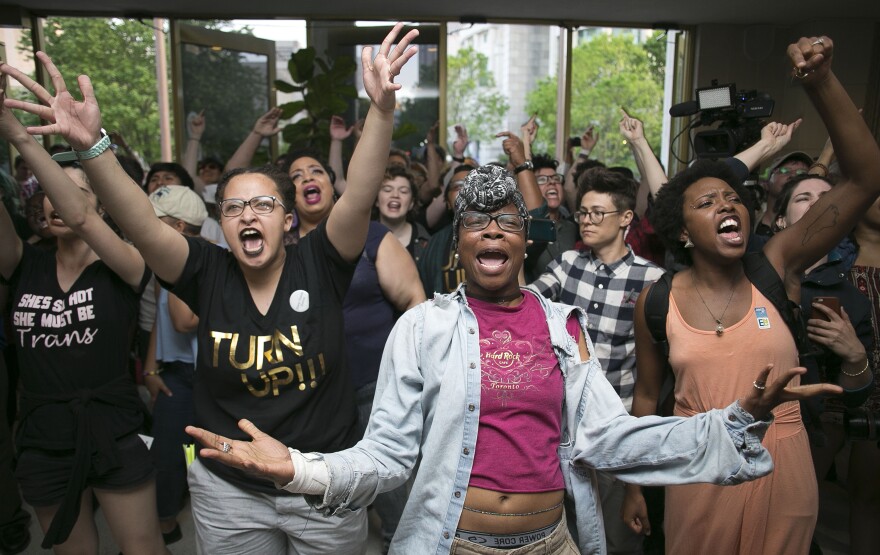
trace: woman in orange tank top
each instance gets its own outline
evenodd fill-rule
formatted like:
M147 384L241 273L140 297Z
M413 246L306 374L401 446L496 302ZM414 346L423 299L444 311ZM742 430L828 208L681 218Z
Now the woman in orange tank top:
M797 364L798 353L790 331L772 304L751 284L742 267L753 219L749 194L724 163L701 161L675 176L657 195L652 224L677 260L691 267L673 276L666 328L670 350L668 360L675 376L675 414L690 415L724 405L753 380L755 371L768 364L775 365L770 377ZM808 552L818 509L818 495L808 442L797 403L786 403L774 409L775 420L763 442L774 458L775 470L772 475L743 486L723 487L702 484L667 488L665 530L667 553L802 554ZM880 151L858 112L831 69L833 42L827 37L809 37L787 47L794 78L800 82L825 123L847 179L826 194L797 222L770 239L763 252L784 282L789 299L800 301L800 275L839 242L880 194ZM667 359L652 340L644 316L644 294L636 307L637 378L632 413L636 415L656 414ZM637 533L651 531L639 488L630 486L623 516ZM863 362L844 367L839 384L845 389L859 389L871 378Z

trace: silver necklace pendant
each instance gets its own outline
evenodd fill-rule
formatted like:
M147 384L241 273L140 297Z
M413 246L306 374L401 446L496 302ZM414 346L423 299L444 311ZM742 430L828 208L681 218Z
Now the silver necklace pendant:
M725 329L721 322L718 320L716 320L717 325L716 326L715 331L718 336L720 336L724 333Z

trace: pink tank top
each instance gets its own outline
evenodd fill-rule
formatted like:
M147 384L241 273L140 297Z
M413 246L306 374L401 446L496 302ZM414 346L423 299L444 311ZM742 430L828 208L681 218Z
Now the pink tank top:
M479 426L470 485L494 491L513 493L529 493L562 490L564 486L557 451L560 441L564 383L558 360L552 348L545 314L538 301L531 293L524 292L524 301L517 307L509 308L469 298L468 303L475 314L479 327L481 370L481 393ZM567 322L567 329L574 338L580 337L577 319L573 317Z

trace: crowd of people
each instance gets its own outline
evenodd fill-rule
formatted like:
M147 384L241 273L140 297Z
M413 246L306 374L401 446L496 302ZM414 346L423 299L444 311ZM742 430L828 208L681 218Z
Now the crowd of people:
M793 72L822 119L830 139L818 157L784 150L801 122L767 124L757 142L728 160L701 160L669 177L647 143L641 120L623 111L619 131L632 151L634 168L608 167L594 157L599 130L589 126L562 162L533 150L539 122L497 132L507 160L483 164L467 155L467 128L458 124L449 152L438 143L435 124L418 159L392 145L398 74L416 51L418 32L396 25L377 50L363 49L361 78L371 105L364 121L351 125L334 116L327 153L296 145L271 165L251 166L261 141L279 132L280 109L264 113L229 161L200 156L201 138L212 129L204 111L187 118L184 159L144 166L120 136L106 136L91 81L78 77L79 101L48 56L37 54L54 92L5 63L0 72L30 90L37 102L2 97L0 135L20 153L13 176L4 177L0 229L0 304L7 319L0 387L0 551L16 554L27 547L30 504L43 532L42 546L61 554L98 552L94 508L99 503L123 553L163 553L183 535L177 518L189 499L198 550L207 553L365 553L369 506L379 516L385 553L671 553L814 554L820 483L833 470L848 477L851 553L880 552L880 449L874 441L851 441L845 421L854 409L880 415L880 395L873 385L880 366L880 225L880 147L832 70L833 42L829 37L801 38L787 49ZM768 170L764 194L743 185L761 167ZM45 124L24 128L12 111L35 113ZM46 150L33 136L54 136L70 146ZM834 458L847 447L847 468ZM342 144L356 144L348 161Z

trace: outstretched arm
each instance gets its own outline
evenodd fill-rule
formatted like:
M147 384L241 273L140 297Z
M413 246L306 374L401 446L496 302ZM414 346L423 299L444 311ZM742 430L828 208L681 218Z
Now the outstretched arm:
M853 227L880 194L880 148L849 96L831 69L834 48L832 40L827 37L802 38L788 48L789 57L794 67L794 78L800 80L827 129L845 179L820 198L798 222L771 238L763 250L787 283L798 282L803 271L831 250Z
M365 243L372 208L381 186L390 147L396 101L396 91L402 87L393 81L406 63L417 51L417 47L407 48L418 35L418 30L410 30L397 45L392 44L404 26L399 22L386 37L374 60L372 47L364 47L362 54L364 88L371 100L362 135L352 156L346 193L341 197L332 210L327 222L327 236L344 260L354 261L359 255Z
M345 191L347 184L344 170L342 153L343 141L351 135L353 130L354 126L346 127L345 122L340 116L333 115L331 118L329 130L331 140L328 157L328 164L335 174L336 177L334 185L337 194L341 196Z
M126 244L117 238L113 239L103 233L96 218L84 209L81 195L76 198L64 196L70 189L47 175L49 186L58 183L56 190L49 195L57 193L58 202L55 206L69 226L76 228L100 257L129 284L138 284L143 274L143 260L164 280L174 283L182 271L188 252L188 245L183 237L156 217L150 202L143 192L122 169L112 151L108 149L96 157L81 162L90 180L90 184L106 208L143 256L140 272L134 271L134 266L115 266L116 247L121 253ZM78 102L68 91L62 75L45 53L39 51L36 56L45 68L53 83L55 95L50 95L46 89L16 69L4 64L0 67L0 71L16 79L36 96L43 105L9 99L4 102L7 107L20 109L39 116L48 125L28 127L27 132L33 135L59 134L77 151L86 151L101 139L101 116L89 78L83 75L77 80L84 99ZM40 161L33 166L49 172L63 172L56 164ZM137 253L130 253L132 260ZM34 149L33 157L39 155ZM69 209L71 217L65 215Z
M760 138L755 144L734 156L744 164L752 172L764 162L772 158L782 150L790 141L794 132L802 122L800 118L790 124L784 124L773 121L762 128Z
M201 139L206 127L206 120L204 114L204 109L199 114L195 114L187 118L186 127L188 136L182 163L183 166L193 179L195 191L201 195L206 185L198 174L198 162L201 144Z
M523 197L527 210L533 210L539 208L545 202L537 184L535 173L531 168L520 172L514 176L517 182L518 188ZM504 137L502 144L503 151L509 156L511 164L515 167L519 166L531 158L526 156L526 150L523 142L518 136L508 131L496 133L496 137Z
M5 94L0 94L0 98L6 105L0 108L0 135L14 146L29 164L55 209L68 227L75 231L116 274L133 287L138 287L143 279L145 267L143 258L134 248L120 239L103 220L96 207L97 203L91 192L79 188L62 168L52 160L48 153L21 125L8 107L15 104L5 99ZM4 64L0 68L3 73L13 75L14 68ZM116 160L111 151L109 155ZM19 244L18 257L21 253Z
M271 109L259 117L255 123L253 129L244 140L226 164L225 171L239 168L250 167L253 156L264 138L270 137L280 132L280 129L277 124L281 114L281 109L276 107Z
M642 121L629 115L626 111L621 108L623 116L619 124L620 132L626 140L636 162L643 183L647 184L650 195L655 196L668 179L665 173L646 139Z

